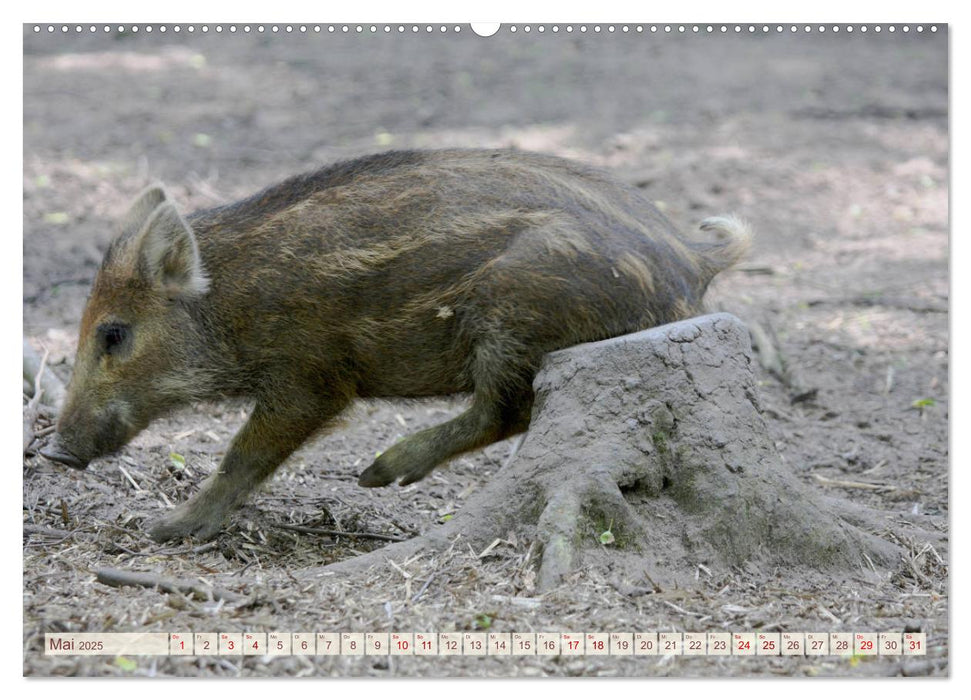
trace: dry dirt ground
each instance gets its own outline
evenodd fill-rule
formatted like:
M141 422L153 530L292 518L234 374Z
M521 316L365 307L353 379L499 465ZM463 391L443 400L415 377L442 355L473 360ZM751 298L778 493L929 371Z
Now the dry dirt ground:
M116 222L137 192L151 180L164 180L186 211L236 199L287 175L347 157L401 147L502 146L550 152L602 166L639 188L684 229L711 215L735 211L758 233L750 259L712 285L710 306L734 313L772 339L758 370L766 421L787 467L814 489L877 508L886 520L880 536L901 542L907 554L892 571L863 571L839 581L808 573L702 567L685 572L685 585L656 590L649 584L650 556L639 569L592 541L586 565L563 586L541 597L535 589L535 546L513 534L484 557L458 542L444 555L390 563L354 580L318 575L321 566L386 543L367 536L305 534L292 525L409 538L450 516L503 465L509 442L469 455L410 488L361 489L355 478L377 453L403 435L457 413L462 399L362 405L348 415L345 426L303 448L240 513L215 544L155 545L143 535L143 523L191 494L219 459L249 407L203 404L157 422L120 453L78 473L28 452L23 462L23 673L33 676L445 676L774 676L946 675L948 671L948 199L949 169L947 31L739 35L534 32L475 37L465 25L460 33L269 33L36 33L24 30L24 336L49 358L51 372L68 379L85 295ZM436 658L286 658L45 657L40 648L46 631L460 631L487 628L491 631L924 631L929 639L925 658ZM94 580L102 566L212 583L239 596L217 603L143 588L110 588ZM910 537L910 524L932 534Z

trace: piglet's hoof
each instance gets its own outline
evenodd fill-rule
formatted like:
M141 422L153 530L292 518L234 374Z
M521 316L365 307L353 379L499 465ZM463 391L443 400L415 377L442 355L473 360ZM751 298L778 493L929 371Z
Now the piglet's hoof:
M196 516L192 512L180 507L170 513L152 522L148 528L148 535L158 543L175 540L179 540L189 537L199 541L208 541L217 536L223 529L221 520Z
M358 485L363 487L374 488L387 486L395 481L398 475L387 463L380 461L380 457L359 476Z
M384 487L399 479L402 487L421 480L434 470L436 462L427 458L422 452L423 441L419 439L421 434L403 440L383 453L360 475L358 485L365 487Z

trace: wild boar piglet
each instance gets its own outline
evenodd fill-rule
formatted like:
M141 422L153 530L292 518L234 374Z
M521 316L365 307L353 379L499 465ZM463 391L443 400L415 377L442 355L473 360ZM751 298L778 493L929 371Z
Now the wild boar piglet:
M232 510L297 448L323 428L356 397L420 397L471 393L470 407L457 417L392 444L359 476L361 486L415 483L452 457L527 430L533 401L532 381L545 353L576 344L621 335L699 314L709 280L743 255L749 240L745 228L731 216L703 221L704 243L680 236L671 223L635 190L590 167L556 157L503 150L393 151L348 161L286 180L239 202L183 216L161 186L150 187L135 202L106 253L82 317L73 376L47 456L77 469L124 446L156 417L195 401L243 397L254 404L247 421L233 439L220 465L191 500L158 519L149 529L155 539L216 536Z

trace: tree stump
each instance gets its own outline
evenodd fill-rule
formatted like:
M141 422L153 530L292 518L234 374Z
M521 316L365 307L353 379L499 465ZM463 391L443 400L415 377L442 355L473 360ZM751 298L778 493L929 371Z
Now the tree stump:
M852 506L825 499L799 481L782 462L770 438L760 409L748 329L730 314L713 314L595 343L568 348L548 355L534 382L536 397L530 428L517 454L452 520L416 538L325 567L327 571L351 573L384 561L447 547L458 536L476 548L515 532L543 546L538 582L541 591L555 587L589 555L611 547L642 558L653 581L679 581L698 565L792 567L851 573L878 566L891 567L900 559L897 547L853 525L873 519ZM604 546L599 537L608 530L613 540Z

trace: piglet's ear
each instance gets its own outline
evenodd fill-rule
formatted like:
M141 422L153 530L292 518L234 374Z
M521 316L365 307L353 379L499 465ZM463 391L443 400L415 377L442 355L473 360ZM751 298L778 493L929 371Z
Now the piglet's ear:
M141 192L132 205L122 221L121 226L121 237L124 238L136 235L142 230L149 217L160 205L168 200L167 194L161 184L153 184Z
M139 273L155 286L159 287L169 298L189 297L203 294L208 290L209 281L203 268L194 234L170 202L164 202L155 208L146 221L136 241Z

